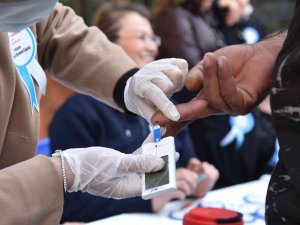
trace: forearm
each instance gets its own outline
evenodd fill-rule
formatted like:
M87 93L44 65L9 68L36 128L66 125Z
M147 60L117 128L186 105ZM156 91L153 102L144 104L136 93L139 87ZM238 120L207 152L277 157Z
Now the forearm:
M36 223L47 225L58 224L63 210L63 193L59 184L59 178L56 174L53 166L48 158L44 156L36 156L36 157L7 168L0 171L0 195L2 196L0 199L0 218L6 218L4 223L9 224L24 224L24 225Z

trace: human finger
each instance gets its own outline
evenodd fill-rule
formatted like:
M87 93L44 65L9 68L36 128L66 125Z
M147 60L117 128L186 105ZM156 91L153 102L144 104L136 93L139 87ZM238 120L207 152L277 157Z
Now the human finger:
M127 173L148 173L150 172L157 171L163 168L164 164L164 160L161 158L153 155L143 154L135 154L137 155L129 154L124 154L120 165L120 170L121 170Z
M231 68L227 58L222 56L218 58L218 75L220 87L220 92L229 110L223 109L229 114L239 114L241 111L242 106L243 108L243 96L240 89L238 87L233 76L232 75L232 68Z
M188 166L187 164L187 169L188 169L198 174L203 172L202 164L200 160L196 158L191 158L189 161Z
M218 68L217 57L215 54L211 53L207 53L204 57L204 82L203 87L204 85L203 92L205 98L209 103L211 105L215 108L220 109L218 110L225 111L223 110L229 111L227 106L222 96L221 95L219 83L218 72Z
M203 86L203 61L201 61L190 70L186 79L185 84L186 88L191 91L200 91Z
M180 187L177 187L183 190L187 195L191 195L197 187L197 182L196 184L197 178L197 174L185 168L178 168L176 171L176 179Z
M212 115L218 114L221 112L220 111L216 109L211 107L207 101L203 99L202 100L200 96L195 98L189 102L176 105L177 111L179 112L180 116L179 122L180 121L189 121L194 120L199 118L203 118ZM152 123L162 125L166 125L172 123L172 121L167 118L160 112L156 112L152 117L151 119Z

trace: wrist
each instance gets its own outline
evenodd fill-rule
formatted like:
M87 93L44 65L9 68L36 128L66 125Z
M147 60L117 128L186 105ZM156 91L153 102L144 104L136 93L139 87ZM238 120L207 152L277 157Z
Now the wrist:
M66 183L67 189L66 191L70 189L74 182L74 175L66 160L64 160L64 164L66 179ZM61 181L62 181L62 186L64 181L63 174L63 170L61 160L61 156L57 155L59 156L54 156L50 158L54 165L58 175L59 176Z
M134 75L139 69L138 68L134 68L124 74L119 80L116 84L113 93L113 97L115 101L118 105L120 107L127 113L130 114L134 114L128 110L125 104L124 97L124 93L126 85L128 79Z
M252 82L254 90L253 92L253 96L257 103L261 102L269 93L270 87L271 87L272 75L273 70L279 53L282 48L286 36L285 32L277 35L271 36L255 44L247 45L249 50L249 56L250 56L249 60L253 60L253 63L258 63L265 62L260 66L260 70L257 74L260 78Z
M282 31L284 32L279 32L271 34L265 38L261 41L253 45L258 46L256 47L263 50L261 51L265 51L273 55L276 59L278 55L283 46L283 44L285 40L287 35L287 31Z

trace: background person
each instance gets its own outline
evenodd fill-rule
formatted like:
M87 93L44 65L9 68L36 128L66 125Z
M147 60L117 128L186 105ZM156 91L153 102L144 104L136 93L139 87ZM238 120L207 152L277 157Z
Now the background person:
M274 125L280 145L279 155L279 159L273 171L269 185L266 202L266 223L271 225L276 224L299 224L300 220L299 215L300 204L299 191L300 184L298 175L300 170L298 161L299 155L299 90L299 84L298 79L299 71L298 67L299 63L299 28L300 2L297 1L294 15L287 32L280 33L253 45L239 45L227 47L206 55L203 61L199 63L189 75L188 86L195 90L202 86L199 81L204 77L203 92L199 93L196 99L184 105L178 105L182 120L188 120L222 112L236 115L246 113L263 99L270 90L272 114ZM162 118L157 115L152 120L164 123ZM171 125L170 127L178 129L179 126ZM194 110L192 112L189 110L192 106ZM253 74L256 74L255 79L253 79Z
M255 15L254 8L251 4L250 0L216 0L213 5L213 12L216 17L218 26L218 30L221 37L224 42L228 45L240 44L245 43L252 44L264 38L267 34L267 30L266 26L259 17Z
M225 115L212 116L194 121L188 127L196 152L197 158L212 164L220 171L220 176L214 188L219 188L246 182L257 179L263 174L271 172L274 164L270 164L273 155L276 154L276 136L272 126L271 111L267 99L263 104L254 109L248 115L236 117ZM245 43L246 39L242 36L242 30L248 27L255 27L260 33L260 35L264 35L259 26L254 25L250 20L250 16L255 19L246 9L251 6L248 1L240 0L220 0L216 2L209 0L194 0L190 1L178 0L168 0L164 1L156 0L153 5L156 17L155 18L157 30L162 39L162 45L160 49L161 56L168 57L178 57L186 59L189 63L190 67L195 65L203 56L207 52L216 50L222 46L227 45ZM196 96L198 92L192 92L186 89L181 90L173 95L175 101L181 103L188 102ZM220 8L227 8L226 14L220 15ZM218 7L219 11L215 10L219 3Z

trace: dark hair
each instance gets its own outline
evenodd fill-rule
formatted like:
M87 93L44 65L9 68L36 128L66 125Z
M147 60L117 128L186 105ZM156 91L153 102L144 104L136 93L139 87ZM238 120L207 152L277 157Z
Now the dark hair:
M94 25L98 27L107 37L110 41L114 42L118 39L118 35L119 31L121 28L120 22L125 14L132 12L135 12L148 19L148 20L152 19L149 11L144 5L136 3L120 2L107 2L102 5L97 11L94 17Z

